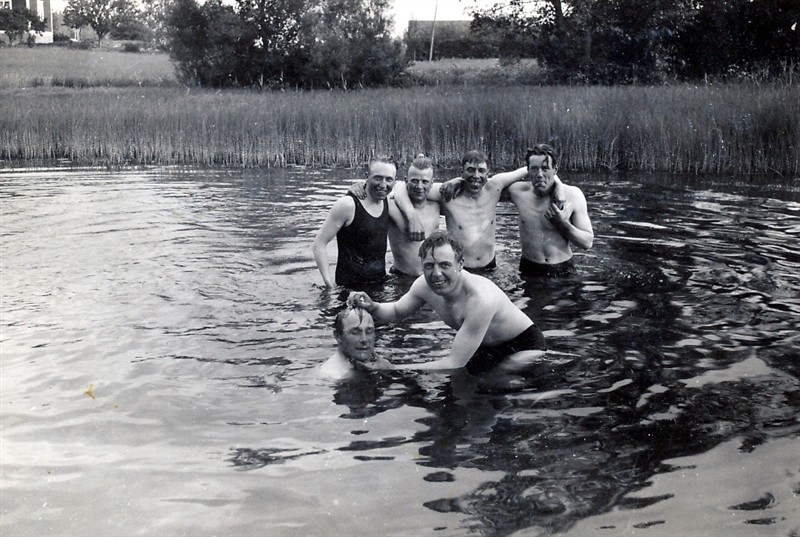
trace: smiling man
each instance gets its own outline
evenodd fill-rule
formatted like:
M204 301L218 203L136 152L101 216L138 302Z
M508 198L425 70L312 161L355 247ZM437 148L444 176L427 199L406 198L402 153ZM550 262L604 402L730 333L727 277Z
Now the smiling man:
M422 225L426 236L439 228L440 208L438 203L427 199L428 194L433 184L433 165L431 159L421 154L416 156L409 167L405 183L405 189L412 204L415 213ZM421 240L411 240L408 231L407 221L396 207L394 199L390 199L391 219L388 238L394 261L390 272L402 276L416 277L422 274L422 266L418 254Z
M364 292L351 293L347 304L363 308L381 322L393 322L414 313L426 304L433 308L445 324L457 330L449 355L441 359L421 364L414 364L401 367L412 369L455 369L467 366L468 371L477 373L492 367L515 353L534 350L541 351L547 349L543 335L528 316L512 303L503 291L487 278L464 271L463 246L448 232L436 231L421 244L419 255L422 261L423 275L414 282L408 292L397 301L388 303L376 303Z
M371 161L368 167L366 186L366 198L361 200L349 193L335 202L322 226L316 234L312 249L315 260L326 287L331 288L333 284L330 274L327 246L336 236L338 248L338 256L335 274L335 284L354 289L367 285L381 282L385 277L385 258L387 247L387 233L389 226L389 208L387 197L395 184L396 166L390 157L379 157Z
M525 167L509 172L497 174L489 178L488 157L481 151L473 150L465 153L462 158L462 173L459 179L463 181L462 193L446 201L440 190L443 184L437 183L432 185L427 199L439 202L445 218L447 230L464 246L464 268L473 271L488 270L495 267L496 207L504 188L526 177L527 171ZM422 240L425 235L424 227L414 212L402 182L398 182L394 192L395 200L399 209L409 222L409 232L411 240Z

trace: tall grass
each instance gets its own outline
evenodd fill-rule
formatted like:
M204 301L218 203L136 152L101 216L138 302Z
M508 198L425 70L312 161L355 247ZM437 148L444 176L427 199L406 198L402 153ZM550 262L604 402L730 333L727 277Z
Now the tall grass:
M526 146L538 142L552 142L560 153L562 170L629 170L651 172L750 174L769 173L791 176L800 175L800 117L796 105L800 98L797 85L743 85L681 85L657 87L447 87L371 90L352 92L308 92L202 91L173 88L117 88L5 90L0 97L0 159L37 163L59 158L89 164L187 164L253 167L298 165L355 167L375 153L390 153L404 160L423 150L443 166L455 165L466 148L486 149L495 170L519 165Z
M102 86L119 87L162 86L178 86L175 70L167 55L163 53L126 53L119 50L101 49L79 50L54 46L38 46L34 48L22 47L4 47L0 53L0 90L56 86L77 88Z

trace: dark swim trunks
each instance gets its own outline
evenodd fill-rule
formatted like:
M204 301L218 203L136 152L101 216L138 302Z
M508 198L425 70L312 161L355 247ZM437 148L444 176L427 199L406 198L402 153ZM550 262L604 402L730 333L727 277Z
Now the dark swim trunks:
M402 278L416 279L418 276L411 275L402 271L398 269L394 266L392 266L389 270L390 273L399 277Z
M576 271L572 259L556 264L544 264L531 261L523 257L520 259L519 270L522 276L545 277L567 277L573 275Z
M464 269L472 273L479 273L483 272L490 271L496 268L497 264L496 263L496 255L490 262L482 267L464 267Z
M471 374L478 374L486 371L499 363L508 356L515 353L527 350L547 350L546 342L542 332L534 323L526 329L510 341L494 346L481 346L476 352L467 364L466 369Z

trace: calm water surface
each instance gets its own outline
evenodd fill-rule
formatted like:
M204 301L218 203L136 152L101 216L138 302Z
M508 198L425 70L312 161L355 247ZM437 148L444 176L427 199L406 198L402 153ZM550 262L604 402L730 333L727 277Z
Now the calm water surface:
M800 536L800 250L800 183L774 187L731 181L690 186L677 178L646 182L563 174L585 191L596 232L595 248L575 257L580 274L572 280L522 281L515 271L519 253L514 206L499 207L498 270L491 276L544 330L553 353L516 375L482 377L404 372L374 373L340 384L318 378L316 368L334 349L331 320L342 304L336 292L325 292L309 251L313 234L353 176L337 172L300 170L233 172L161 170L115 172L50 170L0 173L2 298L1 351L0 533L4 536L338 536L501 535ZM454 334L425 310L403 324L379 328L378 349L393 361L416 361L444 355ZM399 296L408 284L392 281L379 294L385 301Z

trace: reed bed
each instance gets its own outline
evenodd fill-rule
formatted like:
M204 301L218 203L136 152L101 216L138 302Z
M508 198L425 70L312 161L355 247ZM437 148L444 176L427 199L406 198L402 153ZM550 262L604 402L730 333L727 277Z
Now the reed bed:
M519 166L526 147L535 142L552 142L561 155L561 169L716 174L773 174L796 177L800 174L800 115L795 108L800 96L797 85L739 85L679 85L655 87L448 87L312 92L205 91L176 88L114 88L10 90L0 91L0 158L8 165L43 163L57 159L93 165L166 164L241 167L281 167L286 166L357 167L374 154L392 154L403 162L423 151L445 168L457 164L463 149L480 148L488 152L494 170Z

